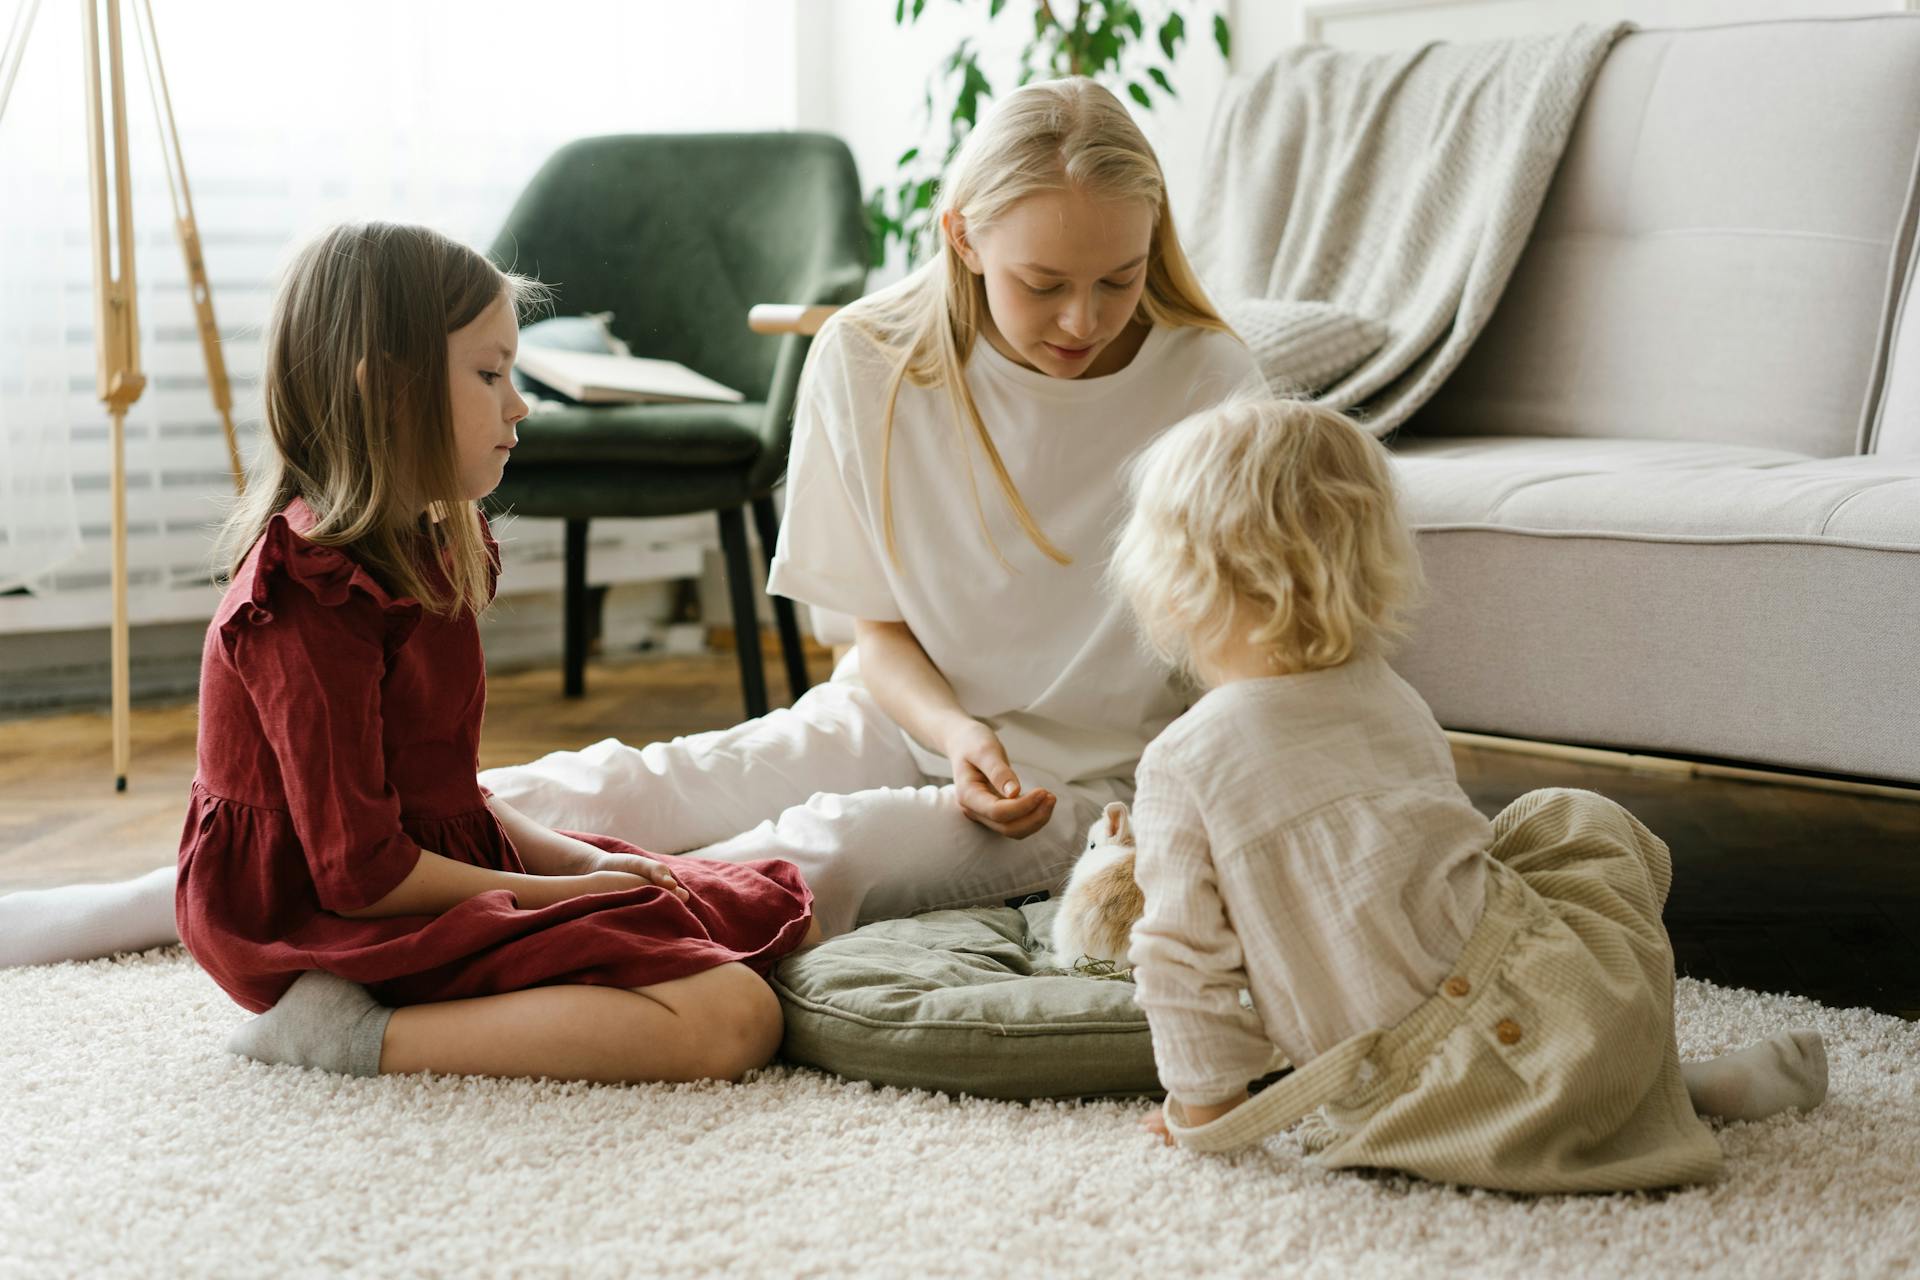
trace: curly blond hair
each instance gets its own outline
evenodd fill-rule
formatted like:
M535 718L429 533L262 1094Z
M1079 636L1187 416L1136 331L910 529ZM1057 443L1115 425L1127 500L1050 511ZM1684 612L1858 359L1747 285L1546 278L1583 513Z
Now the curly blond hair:
M1200 662L1236 633L1272 654L1277 670L1309 670L1341 665L1359 652L1382 651L1405 631L1404 616L1421 591L1420 570L1383 446L1343 414L1300 400L1241 400L1204 411L1171 428L1131 461L1125 475L1131 511L1108 567L1109 587L1131 606L1147 646L1194 679Z

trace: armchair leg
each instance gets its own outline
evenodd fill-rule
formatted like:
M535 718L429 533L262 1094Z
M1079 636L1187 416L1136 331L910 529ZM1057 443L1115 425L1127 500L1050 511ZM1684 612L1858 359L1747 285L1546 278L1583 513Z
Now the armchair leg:
M751 563L749 558L745 519L742 508L731 508L718 513L735 634L736 649L746 710L748 719L756 719L767 714L768 705Z
M588 642L588 601L586 566L589 522L585 519L567 519L565 524L564 593L563 691L566 698L581 698L584 692L584 671Z
M793 601L775 594L772 599L789 689L793 700L797 702L812 683L808 672ZM754 500L751 505L757 532L770 573L777 543L778 523L771 497L763 496Z

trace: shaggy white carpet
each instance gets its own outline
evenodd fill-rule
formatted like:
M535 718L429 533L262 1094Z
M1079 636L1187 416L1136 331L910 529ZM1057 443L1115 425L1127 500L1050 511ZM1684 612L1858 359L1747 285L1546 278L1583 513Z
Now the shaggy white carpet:
M1313 1172L1289 1137L1229 1161L1161 1149L1135 1128L1146 1103L1010 1104L875 1089L800 1070L774 1069L741 1086L607 1087L447 1078L348 1079L233 1060L219 1046L242 1015L177 948L116 960L0 973L0 1276L417 1274L421 1275L1188 1276L1892 1276L1920 1263L1920 1028L1891 1017L1682 981L1678 1001L1683 1056L1705 1056L1788 1025L1814 1025L1828 1038L1833 1088L1815 1114L1722 1129L1729 1169L1718 1185L1662 1195L1524 1199L1455 1190L1396 1177Z

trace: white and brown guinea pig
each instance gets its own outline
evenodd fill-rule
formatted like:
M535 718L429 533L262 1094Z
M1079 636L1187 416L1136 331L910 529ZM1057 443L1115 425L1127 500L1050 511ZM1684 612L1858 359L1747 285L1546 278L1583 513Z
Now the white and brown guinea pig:
M1053 951L1063 966L1071 967L1083 957L1126 966L1132 928L1144 913L1144 897L1134 878L1135 846L1126 804L1108 803L1101 818L1090 826L1088 846L1071 870L1053 926Z

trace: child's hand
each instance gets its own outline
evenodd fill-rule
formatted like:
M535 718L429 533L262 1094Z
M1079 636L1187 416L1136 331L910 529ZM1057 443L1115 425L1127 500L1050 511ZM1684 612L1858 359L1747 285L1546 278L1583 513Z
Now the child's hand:
M689 895L666 865L649 857L608 852L583 840L553 830L524 816L498 796L489 796L488 805L510 839L528 874L556 878L582 878L601 871L621 872L667 889L685 901Z
M667 865L653 858L637 855L600 851L594 870L598 872L610 872L636 877L642 881L667 889L683 901L689 898L688 892Z
M630 891L646 887L664 887L684 901L688 896L687 891L675 882L664 882L656 877L623 870L602 869L583 874L514 876L517 903L524 909L537 910L582 896ZM629 857L632 862L653 862L649 859ZM669 875L662 866L662 873Z
M543 878L555 889L554 901L563 901L574 897L598 894L625 892L645 887L664 887L684 901L688 898L688 891L679 885L665 868L651 860L626 855L627 861L634 863L651 863L658 871L644 874L625 870L602 869L582 875Z
M1044 788L1024 794L997 735L977 720L948 739L948 753L955 780L956 798L964 814L971 820L1008 838L1022 839L1044 828L1052 816L1056 798Z
M1227 1114L1248 1101L1250 1094L1243 1092L1218 1104L1202 1105L1173 1103L1180 1108L1184 1125L1195 1126L1207 1124ZM1160 1137L1166 1146L1176 1146L1176 1140L1169 1130L1164 1107L1156 1107L1150 1114L1142 1119L1140 1128Z

